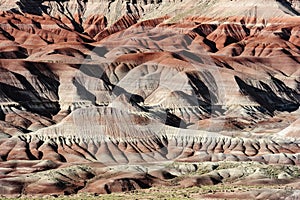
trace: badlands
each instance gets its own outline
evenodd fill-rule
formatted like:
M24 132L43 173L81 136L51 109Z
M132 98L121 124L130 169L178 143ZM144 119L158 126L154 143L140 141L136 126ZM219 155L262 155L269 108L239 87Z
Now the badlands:
M297 199L300 195L300 20L300 0L83 0L0 0L0 197L48 198L67 195L75 198L148 199Z

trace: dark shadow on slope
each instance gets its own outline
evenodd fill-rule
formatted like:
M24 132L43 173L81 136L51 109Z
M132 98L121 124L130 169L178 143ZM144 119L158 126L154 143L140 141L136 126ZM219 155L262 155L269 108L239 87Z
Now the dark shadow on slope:
M168 110L170 109L167 109L163 115L162 119L165 118L165 125L171 126L173 127L185 129L187 128L187 124L179 117L173 114ZM158 114L160 115L163 113ZM156 112L155 114L157 114Z
M80 33L83 33L84 31L84 29L80 23L76 22L76 21L73 16L71 12L69 11L67 7L63 7L65 6L61 3L65 2L61 0L55 0L55 1L57 4L59 9L58 9L60 13L68 19L72 24L75 30L76 31ZM76 2L79 4L80 1ZM82 16L77 16L80 17Z
M201 24L196 28L192 30L194 31L199 35L205 38L210 34L217 29L218 25L212 24Z
M49 7L44 5L43 4L43 0L21 0L17 2L16 3L19 8L23 13L27 13L41 16L44 12L45 13L49 15ZM77 32L82 33L84 32L84 30L81 23L82 21L81 17L80 20L81 22L79 23L74 19L73 14L69 11L67 7L64 7L63 3L69 1L67 0L53 0L51 1L55 1L59 12L69 20L72 24L72 25ZM80 1L77 1L78 7L82 10L81 6ZM80 17L82 16L77 16Z
M0 34L1 34L7 38L8 40L15 41L15 38L12 36L6 31L0 27Z
M227 36L225 41L224 46L225 47L233 43L237 43L240 42L236 39L230 36Z
M123 95L128 99L130 104L140 109L145 112L151 112L149 109L144 106L143 105L144 101L143 97L137 94L131 93L122 88L117 85L111 83L106 73L103 69L102 67L95 65L86 65L82 67L81 66L80 71L89 76L97 78L102 80L103 81L106 88L110 93L117 97ZM180 118L166 110L162 115L161 117L159 113L152 113L154 114L161 118L165 120L165 124L171 126L175 127L186 128L187 126L185 122ZM95 97L90 93L86 93L88 94L86 95L91 97L88 99L92 99ZM81 87L82 91L86 91L87 90L82 88ZM210 107L210 105L207 106Z
M109 52L107 48L104 46L93 46L89 44L84 44L85 47L89 50L101 57L104 57L106 53L107 54Z
M57 101L53 101L40 96L39 94L27 79L23 76L14 72L11 72L15 77L21 84L25 88L21 88L9 85L5 83L0 83L0 93L13 101L19 103L23 107L32 112L43 116L50 117L58 113L60 109L59 103ZM58 101L58 92L59 82L53 78L47 76L42 73L33 65L26 67L31 73L32 75L36 75L39 82L43 85L45 90L54 91L54 92Z
M94 106L96 103L96 96L89 91L80 83L78 81L75 77L74 79L73 77L72 82L75 86L77 89L77 93L81 98L81 100L88 101L90 101Z
M283 28L282 27L281 32L274 32L274 35L278 36L282 39L286 41L289 41L291 36L291 28Z
M184 50L181 51L176 53L183 56L196 62L197 63L199 63L204 64L204 63L201 57L197 55L194 54L194 53ZM183 60L185 61L187 60L185 59ZM183 59L183 58L181 59L182 61Z
M51 116L56 114L59 112L60 108L58 102L52 102L48 99L43 98L38 95L37 93L31 86L27 85L29 88L23 89L22 89L8 85L4 83L0 83L0 91L5 94L10 99L15 102L19 103L22 107L26 108L27 110L40 115L51 118ZM23 85L26 85L26 84L23 83Z
M299 103L284 99L276 95L270 88L265 85L263 86L266 87L267 91L257 88L247 84L243 80L236 76L235 75L235 79L241 91L244 95L250 96L253 100L259 104L269 112L269 114L273 116L275 111L279 111L282 112L286 111L291 112L296 111L299 107Z
M27 13L37 15L42 15L44 10L46 10L49 8L46 6L42 5L43 1L44 0L21 0L17 2L16 3L16 4L23 13Z
M216 43L212 41L205 38L204 41L203 39L204 44L208 45L211 49L211 52L214 53L218 51L217 46L216 48Z
M57 101L59 99L58 90L60 83L57 76L49 69L47 65L42 64L38 63L25 63L25 65L26 69L30 71L31 74L35 75L41 84L49 91L53 91L56 96L55 97Z
M300 13L293 8L291 3L290 3L285 0L276 0L277 2L287 9L294 14L298 16L300 15Z
M206 102L201 102L205 105L212 105L212 104L217 102L218 101L217 98L209 89L205 84L204 82L199 79L196 75L189 73L185 74L187 75L190 81L190 84L198 97L200 95L205 101Z
M300 94L298 93L294 90L288 87L280 80L272 76L271 77L271 78L273 82L276 86L278 91L279 91L280 94L284 94L288 96L291 101L295 102L300 103Z
M28 57L28 54L22 51L3 51L1 52L0 53L0 59L24 59Z

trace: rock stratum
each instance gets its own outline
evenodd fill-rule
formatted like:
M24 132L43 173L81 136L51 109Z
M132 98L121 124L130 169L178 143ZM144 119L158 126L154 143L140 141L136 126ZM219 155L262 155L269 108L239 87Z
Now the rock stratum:
M90 193L103 194L164 186L175 188L201 187L215 185L256 186L245 192L237 188L234 194L221 191L199 193L195 198L239 198L276 199L280 197L295 198L299 192L300 142L299 138L300 72L299 1L277 1L273 0L253 1L206 0L200 1L121 1L89 1L11 1L1 1L0 30L0 194L6 196ZM263 188L267 183L273 188Z

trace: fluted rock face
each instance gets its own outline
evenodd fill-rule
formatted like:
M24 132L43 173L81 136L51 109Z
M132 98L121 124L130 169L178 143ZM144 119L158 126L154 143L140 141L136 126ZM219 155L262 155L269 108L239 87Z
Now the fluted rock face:
M0 17L0 183L0 194L71 194L79 192L107 193L143 189L158 185L174 186L174 181L183 187L228 183L243 184L250 181L252 185L267 183L278 184L273 178L282 179L282 184L298 187L299 153L300 58L299 22L297 7L299 1L229 1L225 0L211 1L86 1L21 1L2 1ZM283 196L295 195L279 190ZM259 197L259 191L254 191L253 198ZM231 167L240 164L248 169ZM240 2L245 6L238 6Z

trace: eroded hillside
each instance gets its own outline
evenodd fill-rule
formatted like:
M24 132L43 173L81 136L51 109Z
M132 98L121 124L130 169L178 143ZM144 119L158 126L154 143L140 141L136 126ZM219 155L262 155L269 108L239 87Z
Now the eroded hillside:
M254 185L270 184L291 186L295 189L290 193L279 187L280 194L291 197L298 192L299 178L296 173L299 162L300 51L298 1L239 1L239 8L236 1L199 1L193 4L188 1L159 1L155 2L133 1L51 1L38 2L28 1L3 1L1 5L0 22L0 102L1 106L0 119L0 181L2 186L0 193L6 195L33 194L72 194L80 192L108 193L160 186L184 187L223 184L243 185L251 179ZM273 189L267 188L262 190L252 190L253 198L262 196L263 192L272 193ZM236 167L240 163L248 166L250 172ZM216 193L224 197L230 198L230 195ZM201 162L209 162L202 166ZM203 196L213 198L218 196Z

